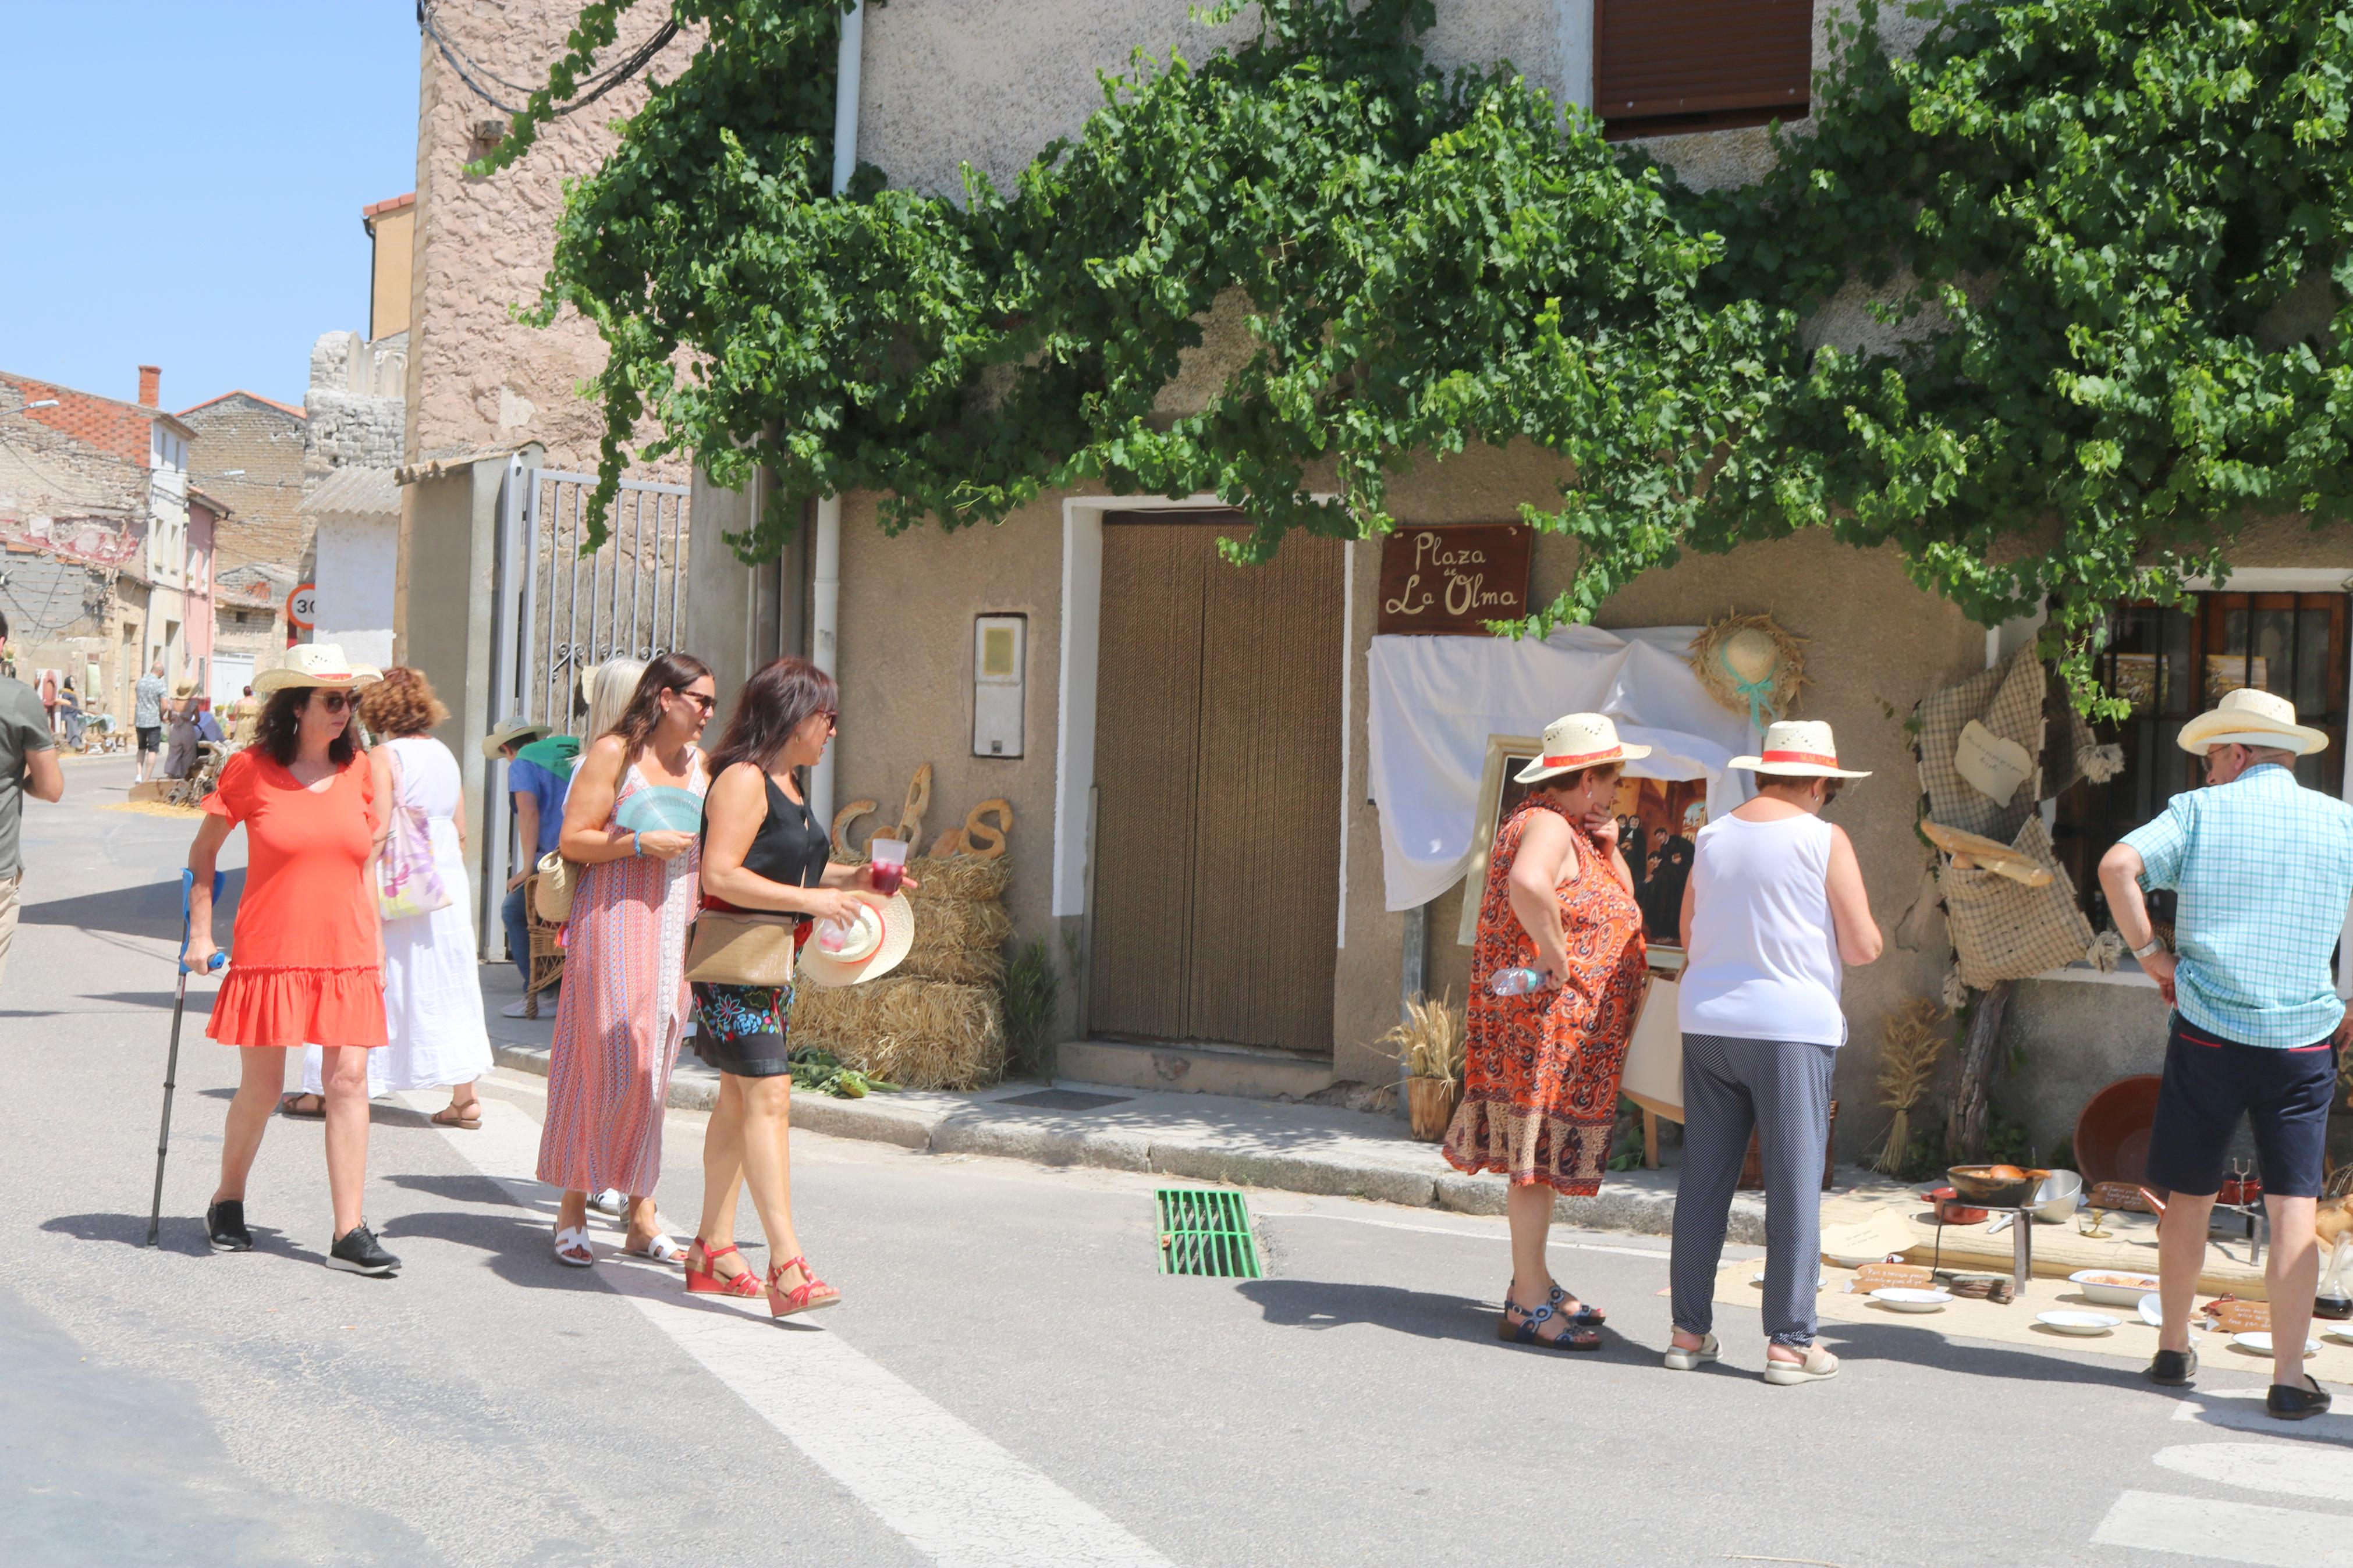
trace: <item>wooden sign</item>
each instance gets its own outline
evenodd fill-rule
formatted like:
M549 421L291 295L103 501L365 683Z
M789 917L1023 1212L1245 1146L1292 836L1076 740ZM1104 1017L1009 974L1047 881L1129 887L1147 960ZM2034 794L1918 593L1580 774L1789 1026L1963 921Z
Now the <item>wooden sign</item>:
M1377 634L1484 636L1489 622L1526 616L1534 531L1521 523L1406 527L1384 538L1379 584Z

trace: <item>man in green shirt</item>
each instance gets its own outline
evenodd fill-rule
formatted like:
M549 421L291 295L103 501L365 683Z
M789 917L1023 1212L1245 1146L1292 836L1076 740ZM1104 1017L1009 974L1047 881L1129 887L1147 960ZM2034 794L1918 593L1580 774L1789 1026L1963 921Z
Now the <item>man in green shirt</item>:
M46 712L33 689L12 678L0 677L0 977L4 977L17 921L22 868L19 847L23 798L26 794L54 803L62 798L62 772ZM0 615L0 654L5 654L9 627L4 613Z

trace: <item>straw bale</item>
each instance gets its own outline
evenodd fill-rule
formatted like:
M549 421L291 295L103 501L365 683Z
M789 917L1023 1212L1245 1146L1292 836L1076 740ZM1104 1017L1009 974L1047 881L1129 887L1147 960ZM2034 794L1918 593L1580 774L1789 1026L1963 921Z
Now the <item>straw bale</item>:
M944 947L927 951L920 940L892 973L898 975L995 987L1001 984L1007 964L1000 948L961 949Z
M823 1047L849 1065L906 1088L932 1089L972 1089L995 1081L1004 1070L1006 1048L998 995L993 987L893 974L861 985L828 987L807 984L797 987L790 1026L792 1042Z
M1011 932L1011 921L1000 902L960 898L932 898L912 906L914 917L913 952L920 954L972 951L995 951Z
M961 855L946 857L922 857L910 861L909 872L921 885L909 895L920 917L925 912L923 906L935 900L999 900L1009 882L1011 868L1005 858L988 859Z

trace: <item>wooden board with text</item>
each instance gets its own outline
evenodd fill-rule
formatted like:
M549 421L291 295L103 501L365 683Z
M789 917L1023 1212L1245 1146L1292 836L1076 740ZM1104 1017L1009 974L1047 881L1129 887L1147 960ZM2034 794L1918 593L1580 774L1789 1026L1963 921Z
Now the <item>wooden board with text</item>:
M1485 636L1489 622L1521 619L1527 615L1533 531L1521 523L1404 527L1383 539L1377 634Z

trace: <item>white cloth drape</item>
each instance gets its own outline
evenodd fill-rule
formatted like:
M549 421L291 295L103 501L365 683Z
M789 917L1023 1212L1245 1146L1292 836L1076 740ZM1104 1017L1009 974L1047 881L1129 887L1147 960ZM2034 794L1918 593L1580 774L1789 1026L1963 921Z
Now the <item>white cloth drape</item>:
M1370 789L1380 814L1386 909L1396 912L1437 898L1462 876L1474 828L1479 787L1490 735L1539 736L1553 719L1578 710L1606 713L1616 722L1622 740L1656 748L1626 770L1632 777L1708 780L1709 817L1720 817L1753 794L1749 775L1726 772L1725 763L1760 744L1757 731L1710 696L1684 661L1695 627L1643 628L1615 632L1572 626L1542 641L1465 637L1381 636L1372 639L1368 659Z

